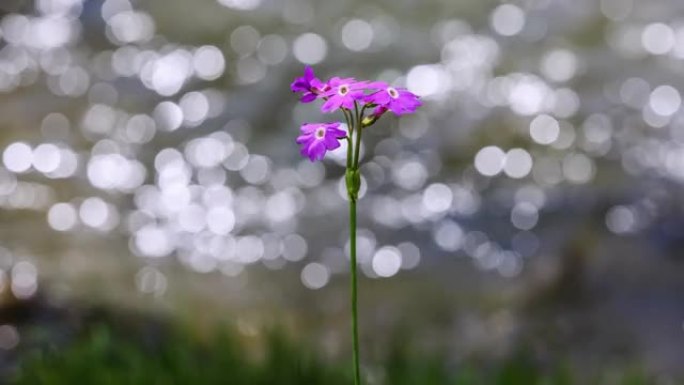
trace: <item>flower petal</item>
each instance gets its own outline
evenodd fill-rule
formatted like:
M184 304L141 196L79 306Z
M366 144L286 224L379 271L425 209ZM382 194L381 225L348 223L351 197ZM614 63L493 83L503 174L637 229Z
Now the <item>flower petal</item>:
M338 138L334 136L328 135L326 135L322 141L323 141L327 150L332 150L337 148L341 145Z
M325 113L331 112L337 110L343 102L343 98L336 95L335 96L331 96L321 107L321 111Z
M383 90L389 87L389 84L385 82L381 81L376 81L372 82L367 82L365 86L370 89L379 90Z
M334 127L330 127L327 132L327 134L337 138L343 138L347 136L347 133L344 131L338 128Z
M300 131L303 133L308 134L313 134L313 133L316 129L322 125L322 123L305 123L300 127Z
M308 150L310 159L313 161L314 160L322 160L326 152L326 148L324 142L321 140L316 140L310 145Z
M309 81L309 82L315 78L315 76L312 67L308 65L306 65L304 71L304 78Z
M309 134L305 134L298 136L295 141L299 144L305 144L313 140L313 135Z
M314 101L317 97L317 95L311 92L304 94L300 99L300 101L304 103L308 103Z

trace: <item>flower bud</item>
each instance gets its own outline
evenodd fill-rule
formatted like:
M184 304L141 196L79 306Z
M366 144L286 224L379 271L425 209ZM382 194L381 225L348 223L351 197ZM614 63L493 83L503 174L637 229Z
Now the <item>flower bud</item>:
M377 106L374 110L372 114L362 119L362 127L367 127L375 123L387 110L387 108L383 106Z

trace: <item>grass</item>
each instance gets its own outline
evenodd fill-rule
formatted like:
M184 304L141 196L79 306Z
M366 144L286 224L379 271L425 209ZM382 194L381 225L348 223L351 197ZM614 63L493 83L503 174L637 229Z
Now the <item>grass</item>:
M278 384L346 384L345 378L319 361L312 355L296 350L275 333L268 341L268 351L264 358L258 361L246 358L236 339L225 333L219 333L208 343L181 333L175 333L160 339L146 339L142 336L122 335L105 325L99 325L76 343L63 349L44 350L31 353L20 368L13 384L100 384L104 385L125 384L247 384L255 385Z
M144 328L116 327L106 323L97 323L68 344L60 347L41 348L24 353L19 367L10 383L23 385L100 384L105 385L138 384L154 385L191 384L268 385L350 385L352 381L350 366L326 362L311 350L294 344L280 333L270 333L256 357L235 334L223 331L210 332L204 337L196 336L177 327L148 326ZM655 384L639 371L610 372L587 381L586 376L577 376L570 370L561 366L550 371L539 367L524 355L519 355L501 363L486 365L461 365L457 368L449 367L441 357L427 357L414 354L397 342L381 368L364 369L369 378L364 383L371 385L550 385L594 384L641 385Z

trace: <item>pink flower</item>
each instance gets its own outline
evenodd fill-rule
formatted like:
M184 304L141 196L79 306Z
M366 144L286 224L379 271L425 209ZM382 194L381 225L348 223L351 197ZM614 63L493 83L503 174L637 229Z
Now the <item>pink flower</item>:
M354 101L362 101L365 95L364 92L367 82L358 82L353 78L345 78L333 77L328 83L329 89L323 93L323 97L327 98L326 102L322 105L321 110L326 113L335 111L341 107L349 109L354 109Z
M316 99L327 89L327 85L315 77L313 70L310 66L306 66L304 72L304 76L295 79L290 87L293 92L301 92L303 97L299 98L301 102L306 103L310 102Z
M397 115L412 113L422 104L417 96L404 88L395 88L384 82L374 82L367 85L368 87L379 90L365 97L365 101L368 103L373 104L379 107L383 107L391 111Z
M320 160L324 157L326 152L340 147L339 139L346 137L346 132L340 129L339 130L340 122L334 122L330 123L308 123L301 126L301 135L295 140L300 146L300 153L304 156L309 157L311 161Z

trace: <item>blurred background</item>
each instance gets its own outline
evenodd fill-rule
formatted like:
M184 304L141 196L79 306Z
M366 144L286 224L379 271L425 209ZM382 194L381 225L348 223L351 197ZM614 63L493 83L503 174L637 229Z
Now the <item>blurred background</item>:
M343 182L344 147L317 164L301 158L295 141L300 123L338 119L342 116L322 116L315 105L300 105L288 85L309 64L321 78L340 76L383 80L420 94L425 104L414 116L384 118L364 135L359 237L362 364L368 384L471 384L494 373L500 383L674 384L684 373L684 198L684 114L680 89L684 81L684 3L678 0L524 0L514 1L392 0L323 2L302 0L2 0L0 14L0 378L27 383L58 383L65 378L111 379L111 383L160 383L161 374L141 367L165 368L178 383L219 383L248 369L271 374L274 380L236 380L232 383L348 383L349 344L347 207ZM210 347L222 330L233 336L229 353ZM162 350L170 359L151 365L145 352ZM303 376L309 371L333 371L336 381ZM273 367L298 368L289 380ZM115 377L135 368L141 377ZM235 361L212 361L213 356L232 356ZM273 329L288 342L273 341Z

